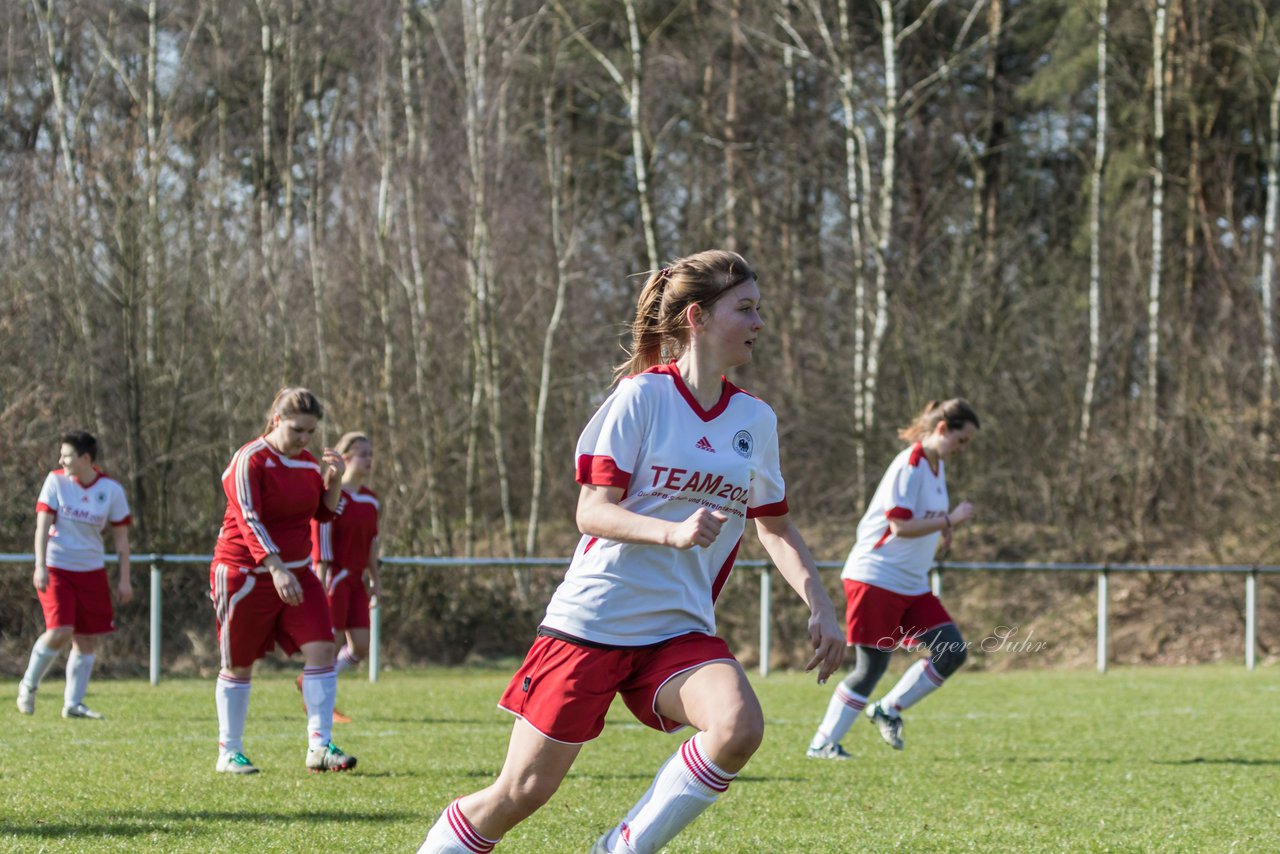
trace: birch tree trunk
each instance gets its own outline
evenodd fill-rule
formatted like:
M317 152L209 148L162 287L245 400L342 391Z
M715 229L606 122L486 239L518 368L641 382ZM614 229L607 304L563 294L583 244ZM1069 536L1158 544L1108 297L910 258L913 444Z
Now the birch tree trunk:
M1280 180L1280 74L1272 88L1269 113L1269 134L1263 252L1258 284L1261 300L1261 317L1263 334L1261 399L1260 407L1262 441L1269 444L1272 423L1276 374L1274 297L1276 237L1280 190L1277 184Z
M1089 227L1090 241L1090 266L1088 295L1089 315L1089 353L1082 404L1078 440L1082 449L1088 444L1096 383L1101 355L1100 319L1101 309L1101 207L1102 181L1105 164L1107 144L1107 60L1108 34L1108 0L1099 0L1097 47L1097 99L1095 107L1095 124L1094 157L1090 179Z
M558 137L554 93L554 75L550 77L543 93L543 114L544 152L548 186L548 202L551 240L555 263L556 297L544 334L531 457L532 482L525 548L526 557L536 554L545 466L545 440L546 418L550 390L555 338L561 321L567 292L568 268L572 251L572 238L565 235L562 211L562 194L565 183L570 177L570 162L562 148Z
M1153 145L1154 149L1151 232L1151 247L1152 257L1148 293L1147 318L1148 325L1146 386L1147 390L1145 421L1147 431L1154 437L1158 428L1159 406L1158 372L1160 353L1161 289L1163 250L1164 183L1165 177L1164 144L1164 53L1166 34L1167 0L1155 0L1156 13L1153 37Z
M422 73L415 44L417 30L412 0L401 0L400 69L403 107L406 130L406 179L404 183L409 259L412 276L402 280L406 288L410 310L415 397L418 405L419 431L423 455L423 475L433 552L438 555L450 551L449 536L441 517L436 471L435 420L429 403L430 395L427 386L428 347L432 337L428 309L428 286L418 225L418 177L430 155L428 134L419 135L419 124L426 125L426 117L419 118L417 106L420 100L426 110L428 89L420 78Z

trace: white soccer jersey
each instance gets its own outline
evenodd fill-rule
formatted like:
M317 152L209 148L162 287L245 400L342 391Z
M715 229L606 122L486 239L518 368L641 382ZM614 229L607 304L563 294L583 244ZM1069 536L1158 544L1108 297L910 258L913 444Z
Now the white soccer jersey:
M102 531L107 524L121 526L130 524L130 513L123 487L116 481L95 469L95 479L85 486L63 469L56 469L47 476L38 498L37 511L51 513L56 517L50 531L46 552L46 566L69 571L89 571L103 568L105 563Z
M866 583L905 595L918 595L929 591L928 570L932 565L941 531L912 539L893 536L888 519L941 518L949 512L949 501L943 460L939 460L936 473L932 470L921 444L917 442L897 455L886 471L857 529L856 539L840 577Z
M577 477L578 483L622 487L625 493L620 506L638 514L681 522L702 506L729 516L712 547L683 550L582 536L564 580L553 595L542 626L589 642L614 646L642 646L693 632L715 633L714 602L730 573L748 517L786 515L785 485L779 466L775 413L767 404L724 381L721 399L709 412L701 409L672 362L622 380L587 425L577 444Z

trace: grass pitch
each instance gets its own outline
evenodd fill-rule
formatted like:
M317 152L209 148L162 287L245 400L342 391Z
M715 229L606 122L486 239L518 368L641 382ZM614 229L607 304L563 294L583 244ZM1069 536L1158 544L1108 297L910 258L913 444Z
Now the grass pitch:
M852 762L806 760L803 752L830 694L807 676L786 673L754 680L768 720L765 744L724 798L665 849L671 852L766 852L1090 850L1264 850L1280 844L1280 670L1218 666L1089 672L1045 671L961 674L907 714L906 751L891 751L864 720L843 740ZM514 666L499 669L435 670L387 673L376 686L350 674L340 683L339 704L356 722L335 727L335 740L361 763L351 774L310 775L304 770L305 724L291 673L255 677L245 748L262 773L242 778L214 774L216 727L212 680L169 680L155 688L136 680L95 680L87 702L108 716L105 722L61 719L61 668L44 683L35 717L20 716L12 704L16 682L5 685L4 763L0 767L0 851L413 851L448 800L488 784L502 761L512 718L493 707ZM618 702L602 737L586 747L558 794L545 808L508 835L499 852L583 852L630 807L679 740L637 726Z

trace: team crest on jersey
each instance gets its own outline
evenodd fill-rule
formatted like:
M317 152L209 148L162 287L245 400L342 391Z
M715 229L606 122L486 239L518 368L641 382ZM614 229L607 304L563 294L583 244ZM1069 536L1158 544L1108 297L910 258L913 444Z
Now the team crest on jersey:
M748 459L751 457L753 448L753 439L750 433L745 430L740 430L735 435L732 442L734 450L741 456Z
M104 504L107 500L107 496L104 492L100 492L96 494L96 499L99 504Z

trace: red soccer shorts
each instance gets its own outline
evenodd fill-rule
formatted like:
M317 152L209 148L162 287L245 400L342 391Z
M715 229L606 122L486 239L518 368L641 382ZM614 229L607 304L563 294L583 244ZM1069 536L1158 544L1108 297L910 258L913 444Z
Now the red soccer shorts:
M538 637L500 700L499 707L520 717L549 739L570 744L581 744L596 738L603 729L605 717L615 695L620 692L628 708L641 723L663 732L675 732L685 725L661 715L656 710L657 695L662 686L674 676L712 661L736 661L725 642L718 637L692 632L655 645L633 648L600 648L583 646L547 636Z
M304 644L316 641L333 642L335 636L323 585L313 573L304 568L292 570L303 591L303 602L296 606L288 606L279 596L266 569L246 571L215 562L210 575L222 668L247 667L273 650L277 643L288 656L294 654Z
M954 622L938 598L932 592L916 595L904 595L855 580L843 579L846 598L847 643L890 650L901 644L911 648L921 634L945 624Z
M48 567L49 581L44 591L37 591L43 613L46 629L72 627L74 634L106 634L115 630L113 609L106 570L72 571Z
M363 573L352 573L345 569L332 569L328 591L328 602L335 630L340 631L351 629L370 629L369 597L364 583Z

